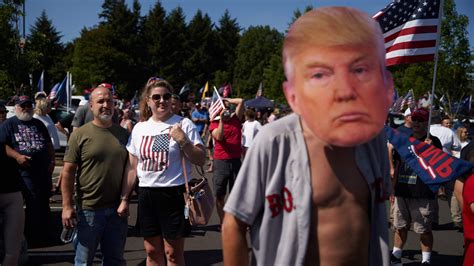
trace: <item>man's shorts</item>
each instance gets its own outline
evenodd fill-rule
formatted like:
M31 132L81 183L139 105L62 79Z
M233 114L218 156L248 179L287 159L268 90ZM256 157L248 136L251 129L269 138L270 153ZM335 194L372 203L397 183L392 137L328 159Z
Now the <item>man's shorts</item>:
M397 196L395 200L394 229L400 229L405 228L409 229L411 223L413 223L413 231L418 234L428 233L432 231L432 223L434 207L434 199L414 198L406 198Z
M183 193L185 192L185 185L180 185L182 186L153 188L147 187L140 187L138 195L138 219L141 235L144 237L148 237L161 236L165 239L173 240L184 236L185 230L185 222L184 211L185 205Z
M233 186L235 179L237 176L241 166L241 162L240 158L238 159L218 160L214 159L214 171L213 180L215 195L218 196L225 196L227 192L227 187L229 187L229 194Z

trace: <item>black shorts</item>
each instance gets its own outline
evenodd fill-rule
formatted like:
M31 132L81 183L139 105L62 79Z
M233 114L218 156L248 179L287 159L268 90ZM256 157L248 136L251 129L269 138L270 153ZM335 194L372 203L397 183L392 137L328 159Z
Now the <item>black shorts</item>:
M227 160L214 160L214 171L213 180L215 195L218 196L225 196L227 192L227 185L229 188L229 194L233 186L235 179L237 176L241 166L241 159L229 159Z
M172 240L183 237L185 233L185 224L184 209L185 205L183 193L185 192L185 185L180 186L157 188L141 187L139 188L138 199L138 219L141 235L141 236L146 237L162 236L163 238Z

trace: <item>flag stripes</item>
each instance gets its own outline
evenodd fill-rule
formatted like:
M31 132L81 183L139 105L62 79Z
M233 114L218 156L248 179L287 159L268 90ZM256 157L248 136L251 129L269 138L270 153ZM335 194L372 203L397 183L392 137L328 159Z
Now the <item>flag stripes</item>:
M432 61L436 52L438 35L440 28L440 5L439 0L397 0L392 2L386 7L372 17L379 22L384 34L384 38L386 51L386 62L387 66L405 63L415 63L419 62Z

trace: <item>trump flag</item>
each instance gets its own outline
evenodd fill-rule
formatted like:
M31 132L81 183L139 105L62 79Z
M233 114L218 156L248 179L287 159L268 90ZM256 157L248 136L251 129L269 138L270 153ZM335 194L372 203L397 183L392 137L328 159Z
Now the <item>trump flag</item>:
M397 151L402 159L433 192L437 191L440 184L456 179L472 169L474 164L454 157L431 145L399 132L391 127L385 126L385 130L389 141Z

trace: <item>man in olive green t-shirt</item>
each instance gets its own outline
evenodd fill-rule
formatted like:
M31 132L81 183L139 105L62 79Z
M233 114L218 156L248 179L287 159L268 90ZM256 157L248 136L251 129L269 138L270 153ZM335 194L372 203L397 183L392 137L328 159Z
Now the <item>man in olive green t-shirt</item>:
M63 180L61 186L63 203L62 220L63 225L67 228L77 227L77 234L74 240L74 246L76 251L75 264L88 265L92 264L98 244L100 243L104 265L125 265L123 254L127 232L127 219L119 217L116 212L121 199L121 186L123 173L128 156L125 146L128 140L128 131L111 122L114 111L113 96L107 88L99 86L91 94L90 108L94 116L93 121L86 124L72 133L68 143L68 148L64 157ZM74 182L76 176L76 203L77 213L73 206L72 198Z

